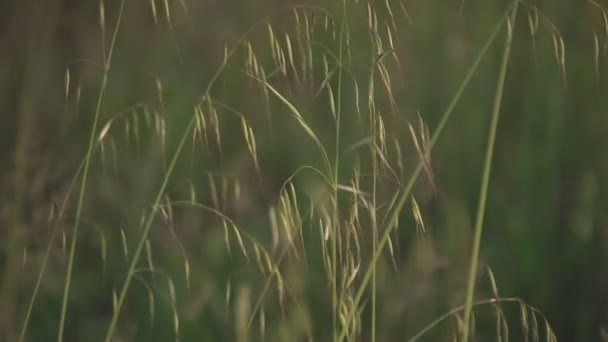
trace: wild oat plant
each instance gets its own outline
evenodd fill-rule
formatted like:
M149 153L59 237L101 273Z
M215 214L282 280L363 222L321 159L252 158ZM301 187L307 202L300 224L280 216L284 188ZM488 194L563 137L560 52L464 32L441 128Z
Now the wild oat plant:
M87 340L278 341L441 340L556 341L551 325L540 311L517 297L501 297L490 265L484 264L480 249L498 120L514 40L549 34L565 85L566 51L559 29L530 2L511 1L493 21L494 29L484 33L484 44L472 47L468 68L441 115L430 126L427 114L403 99L409 67L402 36L417 22L404 1L344 1L323 6L289 5L259 20L237 40L224 42L223 48L210 51L214 72L203 79L205 86L198 94L176 102L175 90L153 71L143 70L156 96L143 97L118 110L108 110L117 78L132 75L113 64L122 27L129 24L124 0L110 12L102 1L98 7L101 59L77 68L91 68L100 73L96 100L83 105L86 90L73 76L78 64L70 65L65 72L65 106L79 112L94 108L84 156L71 181L48 208L44 243L17 238L10 255L17 268L5 269L3 307L13 300L13 326L2 325L3 338L22 341L56 336L58 341ZM497 59L492 68L493 107L489 107L477 210L465 264L454 268L435 309L421 304L433 270L449 267L437 257L432 230L423 213L442 196L441 180L436 174L433 151L450 119L464 114L456 108L485 59ZM174 53L187 60L189 51L178 44L182 30L175 18L191 18L187 4L152 1L143 9L176 44ZM6 272L35 274L20 281ZM475 291L477 283L488 284L489 291Z

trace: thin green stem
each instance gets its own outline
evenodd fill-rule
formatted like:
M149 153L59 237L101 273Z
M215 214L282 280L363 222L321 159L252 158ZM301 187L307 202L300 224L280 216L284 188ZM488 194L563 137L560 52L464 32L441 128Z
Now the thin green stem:
M127 273L125 280L120 292L108 330L105 340L106 342L110 342L115 329L120 310L123 304L131 281L136 271L136 267L140 256L151 228L154 221L155 215L159 208L165 190L168 184L171 175L184 146L194 125L195 121L193 118L189 123L173 157L168 168L160 188L156 196L151 212L146 219L143 231L135 250L130 264Z
M376 254L378 246L378 227L376 214L377 202L377 180L378 176L377 163L378 152L377 145L378 135L377 133L379 128L376 115L380 115L375 110L375 106L370 106L371 145L370 146L372 162L372 196L371 205L369 209L372 233L372 255ZM375 341L376 331L376 304L377 294L376 290L377 280L377 263L370 264L372 270L371 299L371 329L370 333L372 342ZM376 60L373 60L370 70L370 82L373 86L374 78L374 72L376 64Z
M342 20L339 37L339 44L338 65L337 74L338 82L337 88L336 115L335 153L334 168L334 184L337 189L339 182L339 163L340 153L339 149L340 147L341 113L341 104L343 69L343 64L344 36L346 25L346 1L343 1L343 7Z
M487 198L487 193L491 169L496 133L500 111L504 86L512 42L513 30L513 25L515 22L518 5L518 0L516 0L512 10L508 24L508 32L505 43L496 92L489 132L488 142L486 148L484 165L476 221L474 231L473 249L470 262L469 274L466 293L464 317L463 319L462 342L468 342L470 331L470 321L475 285L475 281L477 270L480 245L483 228L483 223Z
M95 134L101 105L107 84L107 72L105 72L102 81L100 94L98 98L92 131L91 138L85 159L81 185L78 201L72 239L70 246L65 284L64 288L58 335L57 341L63 341L64 328L67 309L67 303L70 289L75 252L81 218L82 209L84 201L84 196L88 175L89 168L92 157Z
M105 341L110 342L115 331L120 311L125 300L130 283L136 271L136 267L155 218L156 214L159 209L161 201L170 178L187 140L190 136L190 132L194 127L197 117L193 115L184 131L180 141L166 171L165 176L155 198L151 211L146 218L141 236L135 249L122 287L115 306L113 315L106 334ZM213 86L227 66L228 60L235 54L237 50L245 41L247 35L260 23L265 21L259 21L248 30L227 54L223 62L213 75L203 93L200 104L202 104L210 98L210 93ZM269 17L264 18L266 21Z
M337 84L336 105L335 150L335 157L333 171L333 179L334 213L335 217L333 226L334 230L331 245L332 279L332 333L333 341L337 341L338 333L337 318L339 309L338 290L337 288L339 279L338 274L338 259L337 261L338 247L337 240L340 233L339 228L340 223L339 218L338 188L339 184L339 167L340 151L341 117L341 104L343 68L343 63L344 37L347 19L346 14L346 0L342 1L342 18L339 36L338 66L337 73Z
M423 168L424 160L420 159L399 198L390 216L382 230L383 232L378 244L378 248L372 257L370 264L365 273L362 279L352 305L357 308L361 302L364 293L373 273L373 267L370 265L375 265L379 258L382 251L388 240L393 229L396 229L399 215L407 200L415 183ZM477 70L489 48L500 31L504 23L507 19L512 7L510 6L505 12L493 30L489 38L482 48L468 72L456 92L446 111L443 115L430 141L428 148L425 153L428 158L432 149L465 90L472 77ZM339 340L342 341L346 335L346 329L343 327ZM355 313L354 311L347 319L352 320Z
M36 297L37 297L38 291L41 285L44 274L47 267L54 240L57 234L58 228L55 224L52 228L52 232L49 240L45 254L42 260L42 264L27 308L19 338L20 342L24 340ZM66 195L58 211L58 212L56 221L63 217L68 201L76 182L78 176L81 172L87 159L84 159L81 163L76 173L75 177L70 184Z
M374 146L376 142L376 124L374 119L373 121L373 136L374 134L372 150L372 201L370 210L371 226L373 238L372 245L372 252L375 256L378 246L378 227L376 215L377 201L377 150ZM371 341L374 342L376 335L376 302L377 296L376 287L377 283L376 266L376 262L370 266L372 268L371 303Z
M124 7L126 0L122 0L119 11L116 26L114 30L107 57L104 55L105 64L103 76L97 100L89 142L85 158L81 184L79 194L75 220L72 239L69 253L68 262L61 309L57 339L59 342L63 341L67 308L67 304L70 290L75 253L78 238L78 234L86 189L89 168L93 153L101 108L107 87L108 80L108 76L118 31L121 23Z

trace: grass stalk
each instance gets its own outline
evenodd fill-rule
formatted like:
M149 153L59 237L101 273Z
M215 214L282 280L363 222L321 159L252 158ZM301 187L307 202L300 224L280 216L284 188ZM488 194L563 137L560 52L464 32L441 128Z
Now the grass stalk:
M24 341L27 329L35 301L42 282L43 277L47 267L54 241L58 231L58 227L55 225L52 229L52 231L42 262L34 288L31 296L29 302L23 322L18 342ZM76 183L78 176L82 171L86 160L83 159L76 173L76 176L69 185L67 193L58 211L57 220L63 217L69 198Z
M487 198L487 194L497 127L499 118L504 86L512 42L513 32L513 26L515 22L519 0L515 0L508 23L508 31L503 52L496 92L485 155L482 179L477 213L474 234L473 248L470 263L470 267L467 285L463 323L462 340L464 342L468 341L470 333L470 321L475 285L475 281L478 265L478 261L485 209Z
M333 181L334 213L335 217L334 222L334 232L331 245L332 271L332 311L332 337L333 341L337 341L338 335L338 315L340 303L338 298L339 296L337 287L339 279L338 274L338 259L337 261L338 247L337 240L340 233L339 228L340 224L339 211L338 191L339 181L340 148L341 122L342 94L343 62L344 64L344 37L347 19L346 4L346 0L342 0L342 17L339 35L339 42L337 78L336 111L335 116L336 120L335 135L335 156L333 168Z
M378 246L378 227L376 215L377 201L377 164L377 149L372 145L372 196L370 212L372 235L372 252L375 256ZM370 266L372 269L371 300L371 328L370 333L372 342L375 342L376 332L376 304L377 294L376 290L377 280L376 268L377 264L375 263ZM373 134L373 143L375 146L376 140L376 124L374 119L372 124Z
M121 308L124 303L129 286L134 276L139 259L157 213L161 205L160 204L176 164L196 122L196 115L192 115L190 120L171 159L158 191L153 202L151 211L145 219L141 236L134 251L124 282L117 299L113 315L109 324L104 341L110 342L115 331ZM214 73L211 78L201 97L200 105L210 99L210 93L215 83L225 69L228 62L237 51L239 47L245 43L247 35L261 23L266 22L272 15L264 18L252 26L238 41L225 56L223 62Z
M57 339L59 341L63 341L68 300L71 283L73 267L80 223L86 188L90 163L92 158L94 149L101 108L107 87L108 79L115 43L120 26L126 0L122 0L120 6L117 21L110 44L107 56L104 56L104 68L102 81L96 104L91 132L84 162L81 185L79 193L72 239L70 247L69 255L61 309ZM102 32L104 29L103 1L100 5L101 10L101 17Z

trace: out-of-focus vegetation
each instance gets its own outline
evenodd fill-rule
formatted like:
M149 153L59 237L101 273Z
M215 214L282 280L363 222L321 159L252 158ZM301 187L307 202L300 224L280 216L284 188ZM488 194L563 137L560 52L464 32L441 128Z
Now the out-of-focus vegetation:
M517 17L509 16L513 1L324 1L314 2L254 1L23 1L0 2L0 340L129 341L273 341L404 340L423 332L423 341L463 340L463 321L470 322L470 336L479 341L540 339L567 341L608 340L608 219L606 198L608 166L608 5L603 1L518 2ZM464 310L471 260L478 260L471 320ZM495 138L486 200L482 197L487 144ZM484 215L479 256L474 255L478 207ZM493 113L501 113L495 136L491 130ZM504 91L499 77L506 55Z

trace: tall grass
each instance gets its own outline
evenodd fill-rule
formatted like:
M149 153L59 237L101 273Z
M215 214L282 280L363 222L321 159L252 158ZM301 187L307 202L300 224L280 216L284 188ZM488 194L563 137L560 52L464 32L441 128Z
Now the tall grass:
M256 22L240 38L217 53L216 66L201 93L185 105L172 103L163 79L154 75L155 100L138 102L112 115L102 115L107 93L112 86L112 59L123 20L124 0L117 11L107 53L103 44L103 70L86 151L74 183L80 179L78 190L69 189L65 201L73 206L73 228L69 241L57 336L58 341L68 340L70 299L74 290L74 265L87 256L80 244L91 245L91 235L78 233L85 226L96 227L105 283L98 288L111 310L104 318L105 341L157 336L185 340L216 337L237 340L286 340L379 341L394 335L382 331L392 297L383 295L388 280L400 270L412 237L429 242L429 226L421 208L441 195L440 176L435 180L433 151L454 114L466 90L493 49L502 49L489 127L466 283L459 283L466 296L455 296L460 303L409 334L411 341L420 340L436 328L438 337L454 336L458 341L469 341L476 332L475 308L495 308L493 339L557 340L547 318L534 306L514 297L500 297L493 273L488 271L493 296L481 300L476 292L485 209L499 117L518 12L524 11L531 22L539 16L536 8L513 0L499 17L433 128L424 112L406 107L398 85L409 61L402 58L401 34L413 20L404 3L341 1L335 7L289 6ZM146 166L145 204L120 202L117 221L87 223L86 200L99 203L90 189L92 168L98 167L96 178L118 186L135 158ZM53 230L26 311L19 340L26 340L51 253L57 246ZM157 26L164 21L179 49L172 8L189 17L188 6L150 1L149 9ZM518 306L520 328L509 328L505 305ZM563 40L553 33L561 74L565 68ZM100 1L101 37L105 37L108 12ZM65 220L64 204L49 222L60 226ZM295 162L275 166L276 160L289 157ZM298 156L274 156L282 148ZM506 37L503 45L497 44L502 34ZM213 328L198 330L206 322ZM78 199L68 201L73 190ZM451 319L457 323L442 325Z

